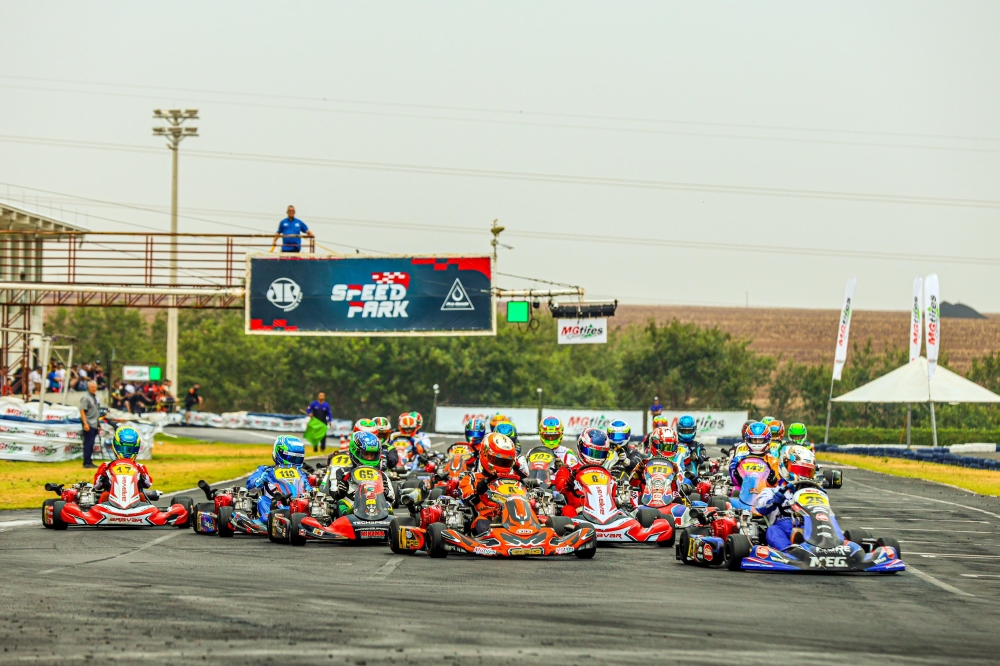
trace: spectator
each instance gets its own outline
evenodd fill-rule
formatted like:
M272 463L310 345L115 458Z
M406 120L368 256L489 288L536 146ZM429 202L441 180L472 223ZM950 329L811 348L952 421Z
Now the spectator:
M329 404L325 401L325 392L319 392L316 399L308 407L309 420L303 438L312 445L314 453L318 447L324 452L326 448L326 438L329 425L332 421L332 415Z
M105 390L108 386L107 380L99 364L95 363L92 367L93 379L97 382L98 390Z
M126 410L125 397L125 390L121 380L117 379L114 383L114 387L111 393L111 407L120 410Z
M125 398L126 408L129 413L140 415L144 413L146 407L155 404L146 397L143 391L137 390L132 384L126 385L126 394Z
M653 404L650 407L650 411L653 416L656 416L661 414L663 410L663 407L658 396L654 396Z
M11 394L11 385L9 375L9 370L8 366L4 365L0 367L0 395L6 396Z
M77 370L75 384L75 390L82 391L89 391L88 387L90 379L88 368L89 368L88 364L81 364Z
M99 405L96 398L97 384L92 381L87 383L87 392L80 401L80 415L83 432L83 468L94 468L95 466L92 462L92 456L95 441L100 429L100 416Z
M185 417L185 423L189 423L191 411L196 407L200 407L203 400L199 394L200 384L198 383L194 383L185 396L184 404L186 412Z
M60 362L56 364L56 370L58 382L59 390L61 392L67 391L67 371L63 363Z
M168 379L161 384L161 391L158 399L162 410L171 414L175 409L176 405L176 397L173 393L172 388L172 382Z
M52 364L52 370L47 374L48 392L59 393L59 376L57 366L56 364Z
M29 373L28 380L29 395L33 395L40 392L42 384L41 366L37 366Z
M301 235L303 234L310 238L315 238L303 222L295 217L295 207L290 205L287 210L287 218L280 222L272 243L271 250L272 252L280 236L282 239L282 252L288 252L297 253L301 251Z

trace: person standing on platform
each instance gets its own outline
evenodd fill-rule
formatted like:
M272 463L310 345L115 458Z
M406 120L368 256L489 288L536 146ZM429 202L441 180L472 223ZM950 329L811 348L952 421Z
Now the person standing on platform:
M318 450L326 451L326 438L329 426L332 422L332 415L329 404L325 401L325 392L319 392L316 399L308 407L309 420L304 435L304 439L311 444L314 452Z
M281 252L289 253L297 253L301 251L301 234L310 238L314 238L313 234L309 230L305 223L295 217L295 207L290 205L287 210L287 217L279 222L279 226L272 242L271 251L273 251L280 236L282 240Z

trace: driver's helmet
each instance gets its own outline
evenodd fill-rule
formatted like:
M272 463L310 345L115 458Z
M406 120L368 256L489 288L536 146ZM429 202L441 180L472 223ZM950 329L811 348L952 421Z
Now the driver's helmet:
M785 428L784 423L780 420L774 419L769 425L771 440L773 442L779 443L783 441L785 436Z
M694 442L697 432L697 427L694 417L689 415L684 415L679 418L677 423L676 430L680 442L689 444Z
M497 426L493 432L507 436L515 445L517 453L520 454L520 445L516 427L512 422L504 422L497 425Z
M747 432L750 426L757 421L750 419L745 421L741 428L741 438L746 442Z
M368 467L378 467L380 463L382 450L381 443L376 435L372 433L363 431L359 431L352 434L349 446L349 456L353 464Z
M354 426L352 432L368 432L377 435L378 431L378 426L374 419L366 418L362 418L357 421Z
M476 417L469 420L465 425L465 433L466 441L475 447L480 446L486 434L486 422L481 418Z
M770 424L776 420L775 417L771 416L765 416L760 419L760 422L764 423L766 425L770 426Z
M125 458L134 460L138 454L140 449L141 437L139 432L135 427L126 424L118 427L115 432L111 445L117 459L121 459Z
M670 421L668 417L659 413L658 415L653 416L652 423L652 427L655 431L655 429L660 428L669 427Z
M509 437L500 433L492 432L485 437L480 451L480 466L486 474L497 475L509 473L514 465L517 453L515 445Z
M808 435L806 426L802 423L793 423L788 427L787 434L789 440L794 443L800 445L806 445Z
M631 428L624 420L614 420L607 428L606 435L612 446L620 449L628 444L631 434Z
M382 416L372 419L376 427L376 431L375 433L383 444L387 443L389 437L393 429L389 418Z
M305 457L305 446L301 439L297 437L288 435L282 435L277 437L273 446L272 457L274 464L281 467L296 466L300 466L304 463Z
M656 456L672 457L678 452L678 438L675 432L669 428L658 428L650 434L649 441L649 451L651 455Z
M403 413L398 418L398 430L405 435L412 436L418 431L418 424L417 420L412 413Z
M815 455L809 448L798 445L785 445L780 452L778 462L778 474L784 480L790 483L805 480L811 480L815 478Z
M771 439L769 426L761 422L756 422L749 425L745 438L746 443L751 452L756 455L763 455L767 450Z
M551 449L555 449L561 444L564 434L564 429L562 421L558 417L552 416L548 416L543 418L539 425L539 436L543 445Z
M497 413L490 420L489 424L491 432L494 432L496 428L500 423L509 422L509 418L503 414Z
M579 435L577 445L578 451L580 458L584 464L601 465L610 456L611 446L605 432L596 428L587 428Z
M422 429L424 424L424 420L422 414L416 411L411 411L410 414L416 419L417 427L418 431Z

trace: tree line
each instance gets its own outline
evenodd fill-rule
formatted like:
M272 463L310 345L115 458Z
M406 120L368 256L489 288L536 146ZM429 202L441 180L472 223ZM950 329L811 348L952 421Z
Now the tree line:
M206 410L299 413L317 391L325 391L336 416L353 419L364 415L395 414L414 408L428 415L433 407L433 384L440 385L439 404L535 406L539 386L546 405L601 409L646 409L655 394L670 409L748 409L754 417L769 413L814 425L825 421L831 369L829 364L807 365L753 352L745 341L719 329L675 321L635 325L611 330L607 345L557 345L554 319L543 314L537 331L500 322L497 337L289 337L245 335L242 311L181 311L179 344L181 389L200 382ZM150 319L135 309L76 308L56 310L47 324L48 332L76 336L75 359L100 361L117 378L123 363L163 364L166 335L165 312ZM906 363L908 350L891 348L876 353L870 339L854 346L834 395L841 395ZM902 428L905 418L905 405L836 404L835 423L840 426ZM940 405L936 413L941 427L1000 428L1000 409L994 406ZM1000 351L975 360L966 377L994 391L1000 391ZM926 408L914 408L914 426L930 424Z

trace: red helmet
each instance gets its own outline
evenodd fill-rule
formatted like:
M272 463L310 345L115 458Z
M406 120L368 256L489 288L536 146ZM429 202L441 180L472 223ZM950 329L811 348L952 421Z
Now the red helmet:
M423 416L419 412L413 411L409 413L416 419L417 427L418 431L423 428L424 422Z
M480 451L480 464L485 473L497 475L503 473L510 472L516 460L516 447L512 440L507 436L497 433L490 433L484 439Z
M782 420L773 419L769 424L770 433L772 442L783 442L785 435L785 426Z
M417 420L412 413L406 413L400 415L398 419L398 430L405 435L412 436L417 432L419 426Z
M668 427L670 422L669 418L667 416L660 414L653 416L652 423L654 430L658 428L664 427Z
M671 457L678 451L678 438L675 432L669 428L657 428L650 434L649 441L649 445L650 453L655 456L660 456Z
M356 422L353 428L353 432L368 432L377 436L378 436L378 430L377 425L373 419L363 418Z
M606 433L602 430L595 428L587 428L578 436L578 452L581 459L585 464L602 465L610 454L611 446Z

